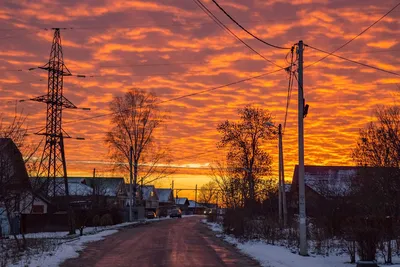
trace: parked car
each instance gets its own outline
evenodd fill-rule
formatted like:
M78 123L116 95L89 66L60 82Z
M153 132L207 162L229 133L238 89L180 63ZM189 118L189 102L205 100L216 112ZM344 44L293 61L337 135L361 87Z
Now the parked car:
M157 217L155 212L152 211L148 211L146 215L147 219L153 219Z
M179 208L171 210L170 216L171 218L175 217L182 218L182 213L180 209Z

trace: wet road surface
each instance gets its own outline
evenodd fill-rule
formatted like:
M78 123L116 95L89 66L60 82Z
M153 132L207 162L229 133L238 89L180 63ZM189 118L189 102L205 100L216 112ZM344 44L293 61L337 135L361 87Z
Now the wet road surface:
M191 217L189 218L166 220L137 227L124 229L113 235L109 236L104 240L88 244L88 245L80 254L78 258L68 260L61 265L63 267L78 267L89 266L104 267L115 266L155 267L157 266L176 267L223 266L240 266L247 267L260 266L257 262L239 253L237 249L218 238L201 222L199 217Z

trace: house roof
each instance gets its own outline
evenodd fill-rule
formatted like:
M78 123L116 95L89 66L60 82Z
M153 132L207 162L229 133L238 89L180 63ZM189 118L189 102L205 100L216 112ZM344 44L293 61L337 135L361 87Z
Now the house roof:
M149 200L152 196L152 191L154 195L158 200L158 198L157 193L154 186L152 185L148 185L150 186L145 186L141 187L142 193L143 195L142 196L144 200Z
M70 182L68 183L69 195L72 196L89 196L93 194L93 189L89 186L79 182ZM65 187L63 183L59 183L58 186L57 184L58 190L56 190L56 196L65 196ZM51 189L48 195L53 196L53 192Z
M159 201L160 202L170 202L171 200L173 201L172 190L173 189L161 189L157 188L156 190L158 195ZM170 198L172 197L172 199Z
M78 182L83 183L89 186L94 189L94 193L98 195L108 196L112 196L114 197L118 195L118 193L126 194L124 183L124 178L120 177L94 177L96 178L90 177L69 177L68 180L72 182Z
M189 205L189 202L187 198L176 198L175 201L176 204L179 205Z
M189 200L189 208L196 208L194 207L199 208L206 208L206 207L202 205L203 204L197 202L197 205L195 201L191 200Z
M7 166L9 177L4 177L1 179L7 179L7 181L3 180L0 180L0 184L3 186L13 190L31 189L31 186L22 155L18 148L11 138L0 138L0 159L3 163L2 167L3 166Z
M352 178L354 178L362 167L352 166L316 166L306 165L304 171L304 179L305 185L321 195L330 196L342 196L350 193L351 183ZM296 164L293 177L292 184L297 186L292 186L290 190L297 190L298 180L298 166Z
M125 190L124 186L124 179L120 177L116 178L111 178L103 177L99 178L87 177L68 177L69 189L70 195L81 196L85 196L95 194L105 196L116 196L120 190ZM58 176L55 180L57 188L56 196L63 196L65 191L64 178ZM44 185L44 181L46 181L46 178L30 178L30 181L33 187L38 188ZM48 195L51 197L53 196L53 190L48 190L51 191ZM49 185L52 186L52 179Z

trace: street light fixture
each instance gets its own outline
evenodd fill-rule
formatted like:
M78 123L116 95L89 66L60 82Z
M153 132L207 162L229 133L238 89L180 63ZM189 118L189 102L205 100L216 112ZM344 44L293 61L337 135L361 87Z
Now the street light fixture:
M279 205L278 209L279 215L279 219L280 225L282 222L282 212L283 214L283 226L286 227L287 225L287 210L286 195L285 190L284 169L283 153L282 134L282 127L279 123L278 127L270 122L266 122L267 126L275 127L278 131L278 135L279 139L278 143L279 151L279 178L278 183Z

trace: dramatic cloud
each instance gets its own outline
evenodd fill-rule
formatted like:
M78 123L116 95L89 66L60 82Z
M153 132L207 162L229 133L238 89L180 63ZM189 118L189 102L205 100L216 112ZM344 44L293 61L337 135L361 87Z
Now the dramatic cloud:
M103 141L110 124L108 105L112 98L134 87L153 92L163 101L276 70L275 66L254 53L217 25L192 1L183 0L151 1L59 1L41 0L36 1L11 1L4 3L0 15L1 26L0 33L0 95L4 120L11 118L16 107L29 116L30 135L39 130L45 124L45 105L28 101L20 103L15 101L44 94L47 89L47 72L37 69L29 72L29 68L43 66L48 59L53 35L52 27L62 27L61 33L65 63L73 74L84 74L87 78L65 77L64 95L79 107L92 107L91 111L74 110L64 112L65 130L72 136L83 136L87 141L65 140L69 174L90 174L92 168L109 170L108 149ZM363 67L332 56L321 62L304 70L304 96L311 110L305 121L305 164L338 165L353 165L350 154L360 128L373 118L373 109L380 104L394 104L400 89L400 78L392 75ZM157 144L171 151L175 166L186 166L174 176L176 185L184 187L209 181L206 169L213 161L222 157L223 152L216 148L219 137L215 127L224 120L237 120L237 108L252 104L270 110L276 123L284 123L288 80L287 72L281 71L260 78L159 105L171 115L165 126L156 133ZM396 4L394 0L387 1L279 0L268 1L258 0L246 1L219 0L220 4L254 34L274 44L290 47L299 40L326 51L332 51L367 27ZM394 72L398 71L400 62L398 37L400 33L399 10L395 11L337 54L342 56ZM292 93L284 139L286 178L290 180L297 157L297 85ZM211 2L203 0L204 4L235 33L265 57L281 66L288 66L289 51L273 49L254 40L226 18ZM306 46L304 60L306 66L325 55ZM274 174L277 173L277 145L273 142L266 148L274 157ZM32 142L39 142L39 136L29 135Z

